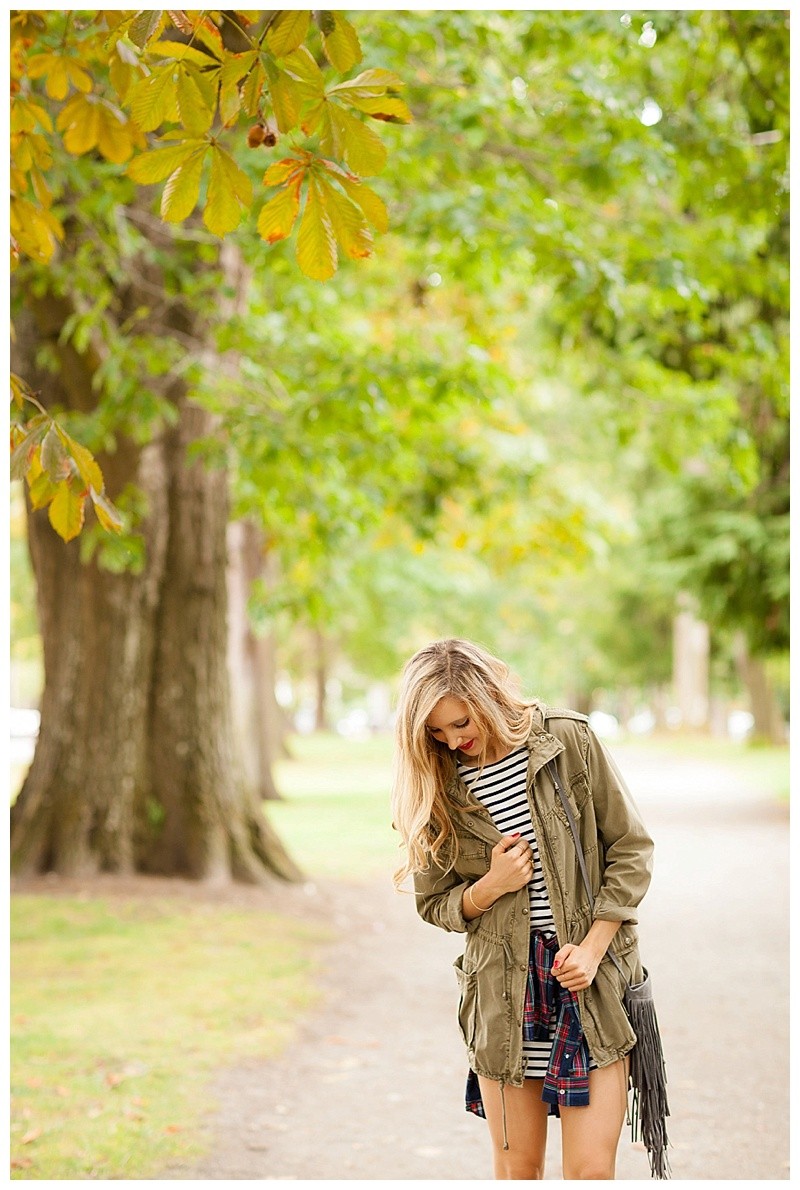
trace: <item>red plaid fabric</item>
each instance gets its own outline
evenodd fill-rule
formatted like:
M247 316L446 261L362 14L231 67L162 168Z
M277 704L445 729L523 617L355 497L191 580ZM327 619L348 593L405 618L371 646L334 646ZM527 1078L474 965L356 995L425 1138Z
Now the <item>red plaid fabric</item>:
M549 1040L551 1018L556 1015L555 1033L542 1092L542 1100L550 1104L550 1115L559 1115L559 1106L585 1106L589 1104L589 1057L588 1046L582 1030L576 995L561 986L551 973L553 957L559 948L558 940L535 930L531 935L526 993L523 1014L523 1039L528 1040ZM471 1069L468 1074L465 1101L466 1110L486 1118L477 1077Z

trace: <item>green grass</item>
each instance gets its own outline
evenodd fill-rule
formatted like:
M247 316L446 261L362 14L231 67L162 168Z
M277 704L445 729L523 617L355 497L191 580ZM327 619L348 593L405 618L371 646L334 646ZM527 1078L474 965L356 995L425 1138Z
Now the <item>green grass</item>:
M326 936L319 927L255 910L165 899L106 900L26 895L12 897L12 1113L11 1136L12 1176L27 1179L131 1179L153 1176L170 1159L191 1160L205 1149L199 1119L209 1104L205 1088L212 1068L248 1055L274 1056L290 1039L296 1017L314 1001L315 954Z
M705 736L701 734L664 732L647 737L627 737L623 745L610 744L610 750L647 752L679 757L694 757L702 761L729 765L740 776L751 782L756 790L768 794L781 801L789 800L789 746L731 741L724 738Z
M267 803L267 813L287 847L309 878L316 876L361 881L384 875L388 881L400 861L399 836L391 828L390 798L392 737L387 734L356 741L331 734L321 734L292 737L291 748L296 759L280 762L276 767L276 781L285 801Z

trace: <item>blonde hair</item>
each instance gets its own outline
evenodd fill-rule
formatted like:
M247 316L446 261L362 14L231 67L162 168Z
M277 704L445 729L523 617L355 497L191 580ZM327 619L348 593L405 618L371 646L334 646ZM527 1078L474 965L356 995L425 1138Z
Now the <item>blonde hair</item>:
M446 744L435 739L427 729L427 718L441 699L449 695L464 702L485 743L478 759L481 769L486 762L487 743L491 742L510 749L528 740L536 700L524 700L519 693L519 681L507 665L476 643L455 637L434 641L415 653L404 666L398 702L392 797L393 826L399 831L407 851L405 862L394 875L397 886L410 874L427 870L431 859L446 871L452 867L459 851L453 823L453 813L470 812L468 807L454 806L445 793L454 773L454 761Z

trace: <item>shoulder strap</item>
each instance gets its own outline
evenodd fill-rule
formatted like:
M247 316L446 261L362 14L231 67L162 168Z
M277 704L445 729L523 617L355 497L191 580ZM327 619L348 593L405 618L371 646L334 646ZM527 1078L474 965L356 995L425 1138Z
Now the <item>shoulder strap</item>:
M594 902L585 859L573 811L564 791L558 776L555 759L551 759L545 766L550 776L561 802L571 830L582 876L588 899L590 910L593 915L594 909ZM616 957L609 947L607 954L627 984L628 980L622 968Z

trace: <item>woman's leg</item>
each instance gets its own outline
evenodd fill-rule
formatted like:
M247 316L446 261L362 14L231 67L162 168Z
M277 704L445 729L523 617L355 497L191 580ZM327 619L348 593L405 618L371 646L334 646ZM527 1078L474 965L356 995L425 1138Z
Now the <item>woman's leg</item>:
M505 1100L506 1133L509 1147L504 1150L503 1109L499 1082L479 1076L479 1084L493 1147L495 1179L543 1179L544 1173L548 1104L541 1102L543 1079L525 1079L522 1087L505 1085L503 1092Z
M589 1071L589 1105L582 1107L560 1107L562 1138L562 1167L564 1180L614 1180L615 1174L616 1152L626 1111L628 1078L628 1060L624 1059L610 1065Z

